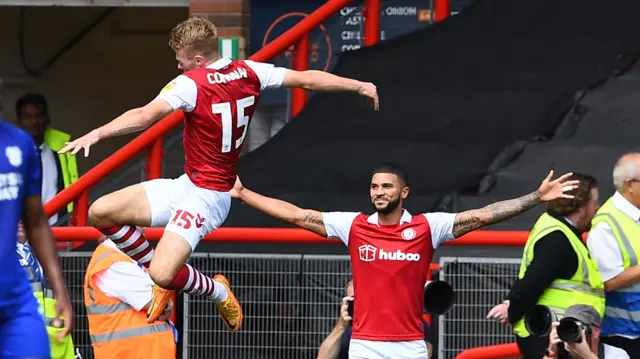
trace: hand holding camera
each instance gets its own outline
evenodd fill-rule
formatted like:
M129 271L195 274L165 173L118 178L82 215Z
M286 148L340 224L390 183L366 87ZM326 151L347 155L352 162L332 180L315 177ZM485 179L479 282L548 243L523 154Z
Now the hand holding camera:
M565 342L565 350L574 356L574 358L583 359L594 359L599 358L591 350L588 343L586 339L586 333L585 335L586 330L582 329L581 332L581 340L572 342Z
M553 323L552 324L552 328L550 333L549 334L549 346L547 351L550 353L556 354L559 352L558 348L562 341L559 337L557 332L557 328L559 324L559 322L555 322Z
M587 305L574 305L565 310L563 318L550 308L543 305L536 305L525 317L525 325L527 329L532 335L542 337L549 335L549 346L547 350L551 355L555 354L559 357L567 357L567 354L571 354L573 358L580 359L592 359L597 358L597 341L592 340L594 333L597 337L598 332L593 332L599 328L600 322L600 317L598 312L594 308Z
M579 336L579 340L574 340L572 335L569 339L572 341L564 341L558 333L558 327L562 324L559 322L553 322L550 336L548 352L557 354L563 349L577 359L592 359L598 358L592 351L586 338L585 329L580 328ZM562 346L562 349L559 347ZM566 335L566 331L564 336Z
M340 314L340 323L346 327L352 323L354 296L347 296L342 299Z

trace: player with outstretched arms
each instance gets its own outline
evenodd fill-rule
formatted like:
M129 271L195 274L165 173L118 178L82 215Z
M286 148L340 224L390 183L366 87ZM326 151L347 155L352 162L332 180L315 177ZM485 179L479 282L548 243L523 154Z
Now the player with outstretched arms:
M248 127L262 90L284 87L323 91L344 91L357 93L368 98L377 111L378 97L375 85L316 71L294 71L248 60L233 61L219 56L217 33L214 25L204 18L192 17L176 26L172 31L170 45L175 50L178 68L185 72L170 82L155 99L145 106L128 111L107 124L68 144L60 152L84 150L85 156L89 155L89 148L100 140L142 130L176 110L183 110L186 118L184 130L185 174L176 179L158 179L131 186L102 197L91 206L89 214L93 224L125 253L149 269L150 275L155 282L153 302L148 311L149 322L154 321L164 310L173 291L183 291L193 295L206 296L215 302L225 324L233 331L239 330L242 322L242 310L223 275L208 278L186 263L201 238L220 226L227 217L230 206L230 192L236 179L236 167ZM155 251L137 226L166 226L165 231Z
M552 181L553 171L548 175L537 190L519 198L494 203L483 208L456 213L429 213L412 215L401 206L409 194L409 182L405 171L393 164L386 164L373 171L370 187L370 198L375 211L372 215L353 212L323 212L299 208L292 204L276 199L266 197L246 189L238 179L231 193L232 196L267 214L328 238L339 239L347 245L351 260L355 299L352 337L349 352L350 359L381 359L385 358L408 359L427 358L427 348L424 340L423 315L423 291L434 251L440 245L481 227L506 220L533 208L538 204L560 198L572 198L564 192L575 188L576 181L566 181L570 173Z
M49 358L51 354L49 347L49 340L43 314L40 310L25 271L20 265L16 248L19 221L23 220L25 232L57 299L56 310L57 319L61 320L64 328L58 335L62 339L69 331L73 320L71 306L56 252L55 241L50 230L47 217L43 210L41 202L41 162L34 142L28 133L0 120L0 214L0 292L0 358Z

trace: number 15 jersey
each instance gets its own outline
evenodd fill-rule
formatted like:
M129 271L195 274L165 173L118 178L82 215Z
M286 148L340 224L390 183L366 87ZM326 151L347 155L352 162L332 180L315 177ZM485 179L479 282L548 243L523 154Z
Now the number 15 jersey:
M281 87L283 83L286 69L267 64L244 60L233 61L227 58L222 58L207 67L189 71L177 77L164 87L158 96L172 106L174 110L182 109L186 116L183 139L185 155L185 172L196 186L226 193L233 187L236 177L236 168L248 127L257 105L262 90Z

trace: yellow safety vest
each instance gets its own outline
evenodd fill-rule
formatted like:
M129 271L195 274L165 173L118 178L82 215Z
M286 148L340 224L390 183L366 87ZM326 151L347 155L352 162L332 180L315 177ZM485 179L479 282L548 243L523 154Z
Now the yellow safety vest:
M44 135L44 141L58 156L64 184L64 188L68 187L78 179L78 171L76 157L68 152L64 154L57 154L57 152L65 146L65 143L71 141L71 135L67 133L51 128L47 128ZM73 211L73 203L69 203L67 207L68 214Z
M606 293L606 309L601 328L601 335L607 336L614 335L621 335L635 337L640 336L640 318L635 310L640 302L640 283ZM603 222L607 223L616 239L622 255L624 269L638 265L638 255L640 255L640 225L615 207L611 197L598 211L592 222L593 227Z
M39 277L36 273L35 268L27 264L21 263L26 272L33 292L36 298L40 308L43 312L45 319L51 350L52 359L75 359L75 351L71 335L68 335L61 339L56 338L57 334L61 332L64 328L57 328L52 326L52 322L56 316L55 305L56 307L56 301L52 290L49 286L47 280L40 281Z
M568 239L578 258L578 268L571 279L557 279L552 282L551 286L544 291L536 303L547 306L562 318L566 309L576 304L582 304L594 307L602 317L605 307L604 286L595 261L590 258L587 248L573 231L561 221L544 212L539 218L531 232L524 249L522 262L518 278L522 279L525 275L527 268L534 258L534 247L539 239L555 231L561 231ZM514 333L523 339L531 335L526 328L523 317L514 325Z

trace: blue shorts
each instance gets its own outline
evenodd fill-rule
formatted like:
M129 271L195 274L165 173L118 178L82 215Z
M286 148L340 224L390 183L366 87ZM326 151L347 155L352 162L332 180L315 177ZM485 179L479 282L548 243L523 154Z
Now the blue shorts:
M7 359L22 359L27 358L32 359L47 359L51 358L48 335L43 317L39 310L38 303L33 295L30 291L25 297L8 306L0 307L0 358Z

